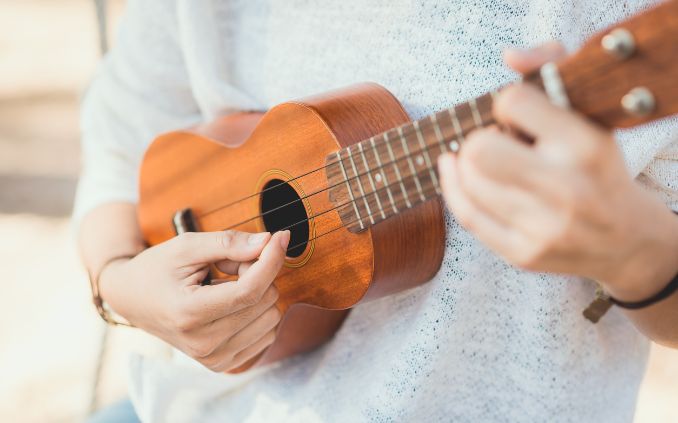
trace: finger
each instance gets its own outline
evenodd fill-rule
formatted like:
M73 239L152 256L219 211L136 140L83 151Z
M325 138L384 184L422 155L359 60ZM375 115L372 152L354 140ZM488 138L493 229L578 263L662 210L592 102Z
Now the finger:
M290 238L290 230L275 233L271 240L257 261L247 268L241 275L235 286L242 300L246 303L252 294L257 298L260 298L277 275L284 262Z
M207 358L209 362L214 363L210 366L213 370L220 371L237 366L232 365L234 357L256 343L270 332L274 330L281 319L281 314L276 307L271 307L258 318L215 349L211 355Z
M457 160L452 154L445 154L440 156L438 163L442 190L447 205L458 221L463 227L477 235L481 231L494 231L499 235L508 233L507 229L500 223L493 219L484 211L476 206L462 188L463 184L460 179Z
M506 257L508 252L517 247L525 244L526 240L521 234L507 227L487 214L487 212L475 205L463 190L459 175L455 158L450 153L439 157L439 171L443 193L448 206L461 225L474 234L482 243L502 256Z
M255 262L253 260L252 262L242 263L238 268L238 276L241 276L247 272Z
M205 322L212 321L246 308L257 304L273 281L284 262L285 255L290 236L289 231L282 231L273 235L262 251L259 258L237 281L215 285L197 286L192 290L189 307L197 314L196 319Z
M241 276L246 270L250 268L254 261L242 262L238 262L230 260L223 260L214 264L221 272L226 274L233 275L237 275Z
M542 186L545 165L535 153L534 149L525 144L513 135L503 132L495 126L473 130L467 137L467 141L458 156L458 162L469 161L485 175L493 180L530 188Z
M473 138L469 138L465 147L467 151L462 150L457 162L459 178L459 182L463 191L473 205L494 220L499 222L502 226L527 233L533 232L534 228L540 224L538 217L544 215L536 212L545 209L538 195L549 195L550 190L544 187L535 187L536 184L529 181L532 187L525 187L517 184L517 180L524 179L519 168L512 172L506 171L507 176L503 180L490 178L477 164L472 155ZM507 156L506 161L511 160ZM546 190L546 194L541 193Z
M226 259L234 261L249 261L255 259L259 255L271 236L269 232L257 233L249 233L231 230L214 232L190 232L184 233L172 239L169 243L179 261L179 266L201 265L221 261Z
M504 60L507 65L514 70L522 74L527 74L533 72L544 64L551 61L555 61L565 56L566 52L562 44L556 41L552 41L532 49L506 49L504 52Z
M218 319L198 328L195 333L202 336L225 337L230 337L241 330L262 315L267 310L274 306L279 296L277 288L272 284L264 294L261 301L253 306L245 308L237 312Z
M552 104L543 92L528 84L511 85L501 91L493 104L493 113L496 119L502 124L519 129L539 141L544 138L548 140L565 142L569 145L577 143L585 143L590 137L590 132L595 126L574 112L565 109Z
M215 267L221 272L230 275L239 275L241 272L241 267L245 265L251 265L254 261L243 262L226 259L227 260L222 260L214 263Z
M231 369L235 369L241 366L267 349L276 339L276 329L272 329L256 342L235 355L232 362Z

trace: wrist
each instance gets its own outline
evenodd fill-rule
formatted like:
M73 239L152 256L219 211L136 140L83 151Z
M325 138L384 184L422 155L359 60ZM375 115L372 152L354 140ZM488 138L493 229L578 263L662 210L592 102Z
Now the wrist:
M115 297L115 290L116 286L121 284L114 282L120 280L119 272L119 268L127 263L131 260L131 257L120 257L108 262L101 270L98 277L100 295L104 301L110 304L112 297Z
M644 216L649 230L642 231L638 228L637 233L639 237L634 248L621 260L614 266L614 270L599 280L608 294L618 300L628 302L642 301L659 293L678 273L678 217L663 205L661 211L650 216Z
M129 320L123 306L125 302L118 300L125 296L120 292L123 287L123 283L126 278L122 274L125 267L131 260L132 256L122 256L111 259L102 267L93 283L96 284L96 295L94 299L96 305L105 321L112 323L119 323L122 319L116 318L116 314L121 316L128 322L122 322L123 325L129 325Z

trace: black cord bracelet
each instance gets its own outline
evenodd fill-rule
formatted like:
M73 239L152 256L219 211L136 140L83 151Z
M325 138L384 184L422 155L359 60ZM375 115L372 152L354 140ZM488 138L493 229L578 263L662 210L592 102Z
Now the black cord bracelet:
M609 297L609 301L613 304L619 307L626 309L639 309L647 307L665 299L674 293L678 288L678 273L669 283L665 288L655 295L647 299L641 301L635 302L626 302L618 300L612 297Z
M626 309L639 309L647 307L665 299L674 293L678 288L678 273L665 288L655 295L645 300L634 302L626 302L618 300L612 297L608 297L609 301L613 304ZM678 211L672 211L677 215L678 215Z

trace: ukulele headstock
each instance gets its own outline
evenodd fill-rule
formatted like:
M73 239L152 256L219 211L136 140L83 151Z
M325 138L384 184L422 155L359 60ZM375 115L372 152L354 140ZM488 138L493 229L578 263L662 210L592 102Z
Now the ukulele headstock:
M554 69L542 69L542 81L547 91L561 91L566 97L565 101L573 108L606 127L629 127L678 113L678 0L670 0L648 11L616 25L591 38L579 51L555 64L561 80L549 87L547 79L553 79Z

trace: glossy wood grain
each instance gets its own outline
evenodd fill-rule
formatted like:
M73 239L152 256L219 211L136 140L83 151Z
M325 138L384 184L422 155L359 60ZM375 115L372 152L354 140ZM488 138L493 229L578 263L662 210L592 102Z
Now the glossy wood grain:
M152 246L174 236L171 220L175 210L190 207L198 218L200 229L204 231L222 230L260 214L259 192L267 181L286 175L293 177L324 166L326 156L332 152L407 121L408 117L396 99L384 89L374 84L365 84L303 100L281 104L265 114L241 114L222 118L215 122L192 130L169 133L158 138L147 151L140 173L139 221L147 242ZM311 233L318 238L310 242L300 257L289 260L274 282L280 293L278 306L285 315L275 343L265 354L237 370L242 371L254 365L274 361L315 347L331 337L346 316L345 310L367 299L372 299L420 284L430 279L439 268L443 253L444 233L441 208L438 200L433 200L356 235L345 230L337 213L329 212L312 219ZM324 188L328 185L324 171L318 171L294 181L293 185L304 201L307 214L311 216L333 208ZM234 228L251 232L264 230L263 220L256 218ZM221 209L216 208L242 198L246 199Z
M678 0L668 1L649 11L613 26L595 35L577 52L557 63L570 103L574 109L606 127L630 127L673 114L678 113L678 98L675 94L678 75ZM625 111L622 106L622 98L635 87L647 87L656 98L656 107L652 113L642 116L633 115ZM615 28L623 28L631 32L635 42L635 51L627 58L620 58L607 52L602 46L602 38Z

